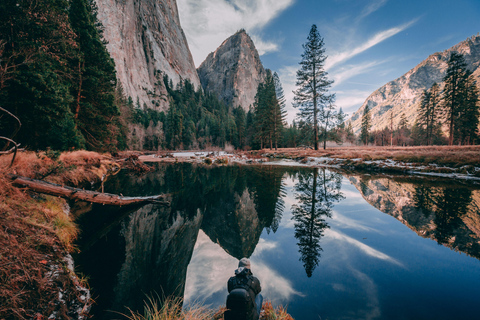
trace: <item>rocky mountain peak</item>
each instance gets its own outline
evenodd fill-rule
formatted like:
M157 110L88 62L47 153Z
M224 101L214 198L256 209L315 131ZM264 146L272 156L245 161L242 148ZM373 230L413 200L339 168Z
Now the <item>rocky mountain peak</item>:
M107 48L115 62L118 82L122 85L125 95L130 97L135 101L139 101L141 106L164 110L168 108L168 101L166 97L166 90L163 84L163 75L167 75L175 84L187 78L196 88L200 88L200 83L186 38L180 24L176 0L96 0L98 8L98 17L104 27L104 37L108 41Z
M370 95L359 109L350 118L353 128L356 133L360 132L361 119L366 106L369 106L372 119L372 130L380 130L390 125L390 116L393 112L393 125L396 126L400 120L403 113L411 126L416 119L418 106L423 90L430 88L435 82L441 84L445 75L447 68L447 62L452 52L457 52L463 54L468 67L480 84L480 34L463 41L447 50L435 53L431 55L415 67L397 79L390 82L378 89Z
M214 93L227 104L235 107L240 106L247 111L253 104L259 83L265 79L266 73L254 44L249 35L242 29L224 41L214 52L210 53L197 70L202 86L205 91Z

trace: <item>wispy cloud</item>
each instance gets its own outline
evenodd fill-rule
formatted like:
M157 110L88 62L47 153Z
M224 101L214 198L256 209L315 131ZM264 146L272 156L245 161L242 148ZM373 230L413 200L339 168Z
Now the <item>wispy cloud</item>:
M294 0L177 0L182 27L185 33L196 65L200 64L210 52L214 51L224 40L240 29L244 28L255 40L254 40L258 50L262 54L278 50L278 45L271 41L266 41L260 37L259 32L269 23L288 7L293 4Z
M351 58L361 53L382 42L399 33L413 25L418 19L415 19L399 26L395 27L379 32L370 38L365 42L351 49L335 53L328 58L324 67L328 70L334 66Z
M334 87L351 78L357 75L362 74L383 63L383 62L374 61L370 61L354 65L347 65L338 69L331 73L331 76L334 81L333 87Z
M375 0L365 7L360 14L357 19L357 23L358 22L369 16L371 14L375 12L385 5L387 2L387 0Z
M373 92L370 90L351 90L347 91L336 91L336 106L341 107L344 112L351 115L355 111L357 110L359 106L363 104L366 99Z

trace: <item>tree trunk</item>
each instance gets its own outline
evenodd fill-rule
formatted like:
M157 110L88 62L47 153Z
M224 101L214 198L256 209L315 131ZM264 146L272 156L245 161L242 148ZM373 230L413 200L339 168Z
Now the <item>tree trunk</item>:
M154 203L168 206L170 202L164 201L165 195L152 196L146 197L125 197L113 194L103 193L64 186L47 182L14 175L9 175L9 178L13 180L13 185L20 187L25 187L35 192L56 196L73 200L77 200L95 203L120 206L145 203Z

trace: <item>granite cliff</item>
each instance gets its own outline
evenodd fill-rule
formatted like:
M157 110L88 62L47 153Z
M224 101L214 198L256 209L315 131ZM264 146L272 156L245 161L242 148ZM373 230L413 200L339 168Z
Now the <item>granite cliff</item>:
M205 91L214 93L223 101L228 105L235 107L240 106L247 111L254 102L258 84L264 80L266 73L254 44L249 35L244 30L240 30L232 36L227 39L213 52L208 55L206 59L197 70L202 86Z
M467 68L472 72L479 83L480 81L480 35L476 35L442 52L438 52L431 55L414 68L409 71L401 77L386 84L371 94L357 111L350 118L355 132L359 133L361 124L361 120L365 107L369 106L372 118L372 130L380 130L390 125L390 115L393 111L393 125L396 126L400 120L402 113L404 113L410 125L416 120L418 104L423 90L430 88L434 82L441 84L447 68L447 62L452 52L458 52L464 55L467 64Z
M180 23L176 1L172 0L96 0L98 8L98 18L104 27L104 37L108 41L107 48L115 62L118 82L122 85L125 95L132 98L134 102L139 101L140 105L159 110L168 110L168 101L165 88L162 80L164 75L168 75L174 84L186 79L190 80L197 89L201 86L188 45Z

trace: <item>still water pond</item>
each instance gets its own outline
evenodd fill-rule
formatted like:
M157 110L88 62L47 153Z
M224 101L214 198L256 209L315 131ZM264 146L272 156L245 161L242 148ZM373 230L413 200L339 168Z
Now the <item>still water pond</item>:
M117 312L126 312L125 307L141 310L146 295L154 293L184 297L186 304L201 302L216 307L225 304L227 279L232 276L240 257L251 257L252 272L261 280L263 297L277 304L286 305L290 314L297 319L479 319L480 309L480 185L422 178L375 176L339 173L319 168L299 168L267 166L232 166L211 168L189 164L158 165L157 171L138 177L121 173L106 183L104 191L132 196L170 193L171 206L147 205L136 210L114 209L98 206L78 218L83 233L78 244L81 252L76 258L77 268L88 277L97 304L94 309L95 319L121 319Z

